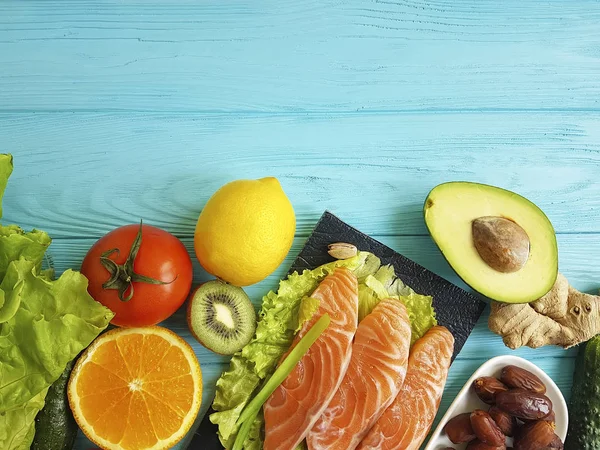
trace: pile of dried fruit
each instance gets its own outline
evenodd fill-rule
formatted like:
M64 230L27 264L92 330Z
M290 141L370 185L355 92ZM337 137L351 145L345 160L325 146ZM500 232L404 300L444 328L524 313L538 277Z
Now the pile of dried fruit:
M509 365L503 368L500 378L490 377L481 377L474 381L473 388L478 397L490 407L488 411L476 410L471 413L460 414L449 420L443 429L454 444L468 443L467 450L505 450L508 436L514 438L513 450L536 450L540 449L557 450L563 449L563 443L555 433L555 417L551 400L545 396L546 387L538 377L525 369L513 365Z

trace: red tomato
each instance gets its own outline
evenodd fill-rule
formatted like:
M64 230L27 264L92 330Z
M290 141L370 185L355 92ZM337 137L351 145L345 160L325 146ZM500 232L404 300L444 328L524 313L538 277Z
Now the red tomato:
M185 301L191 288L193 271L191 259L182 242L170 233L150 225L128 225L113 230L97 241L88 252L82 264L81 271L89 280L88 291L93 298L110 309L116 314L111 323L121 326L129 327L154 325L171 316ZM133 244L138 239L137 245Z

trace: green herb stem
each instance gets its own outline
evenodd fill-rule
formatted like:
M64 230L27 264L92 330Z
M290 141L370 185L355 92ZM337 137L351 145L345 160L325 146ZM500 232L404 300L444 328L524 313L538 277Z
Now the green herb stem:
M259 410L258 410L245 420L239 430L234 443L232 450L242 450L243 445L256 418L258 414Z

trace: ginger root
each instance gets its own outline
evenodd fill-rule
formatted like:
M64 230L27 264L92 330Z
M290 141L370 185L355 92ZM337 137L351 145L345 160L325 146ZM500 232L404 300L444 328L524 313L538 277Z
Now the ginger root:
M563 274L559 274L553 287L546 295L531 303L525 304L507 304L492 302L491 313L488 323L490 330L502 336L505 345L512 349L526 346L537 348L546 345L556 345L568 348L590 339L600 332L600 296L583 293L570 286Z

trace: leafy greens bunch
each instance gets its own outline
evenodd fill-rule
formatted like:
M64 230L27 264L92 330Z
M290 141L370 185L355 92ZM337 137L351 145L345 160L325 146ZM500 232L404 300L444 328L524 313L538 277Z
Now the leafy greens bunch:
M86 348L99 333L106 328L113 315L111 311L93 300L87 292L87 279L78 272L67 270L55 281L52 270L42 270L42 262L52 239L45 232L37 230L26 232L15 225L0 225L0 448L4 450L22 450L29 449L35 434L34 418L43 407L48 388L63 372L67 364ZM0 203L13 168L12 155L0 155Z

